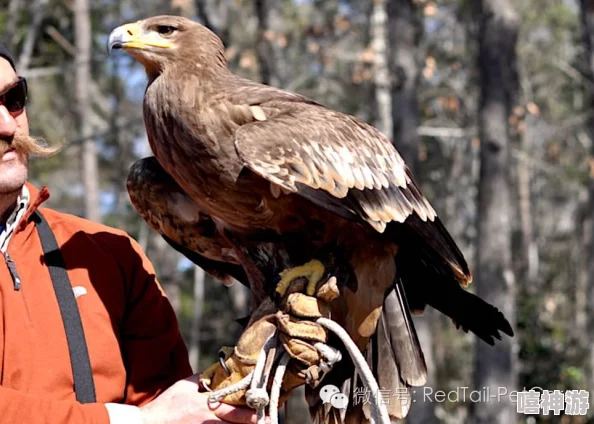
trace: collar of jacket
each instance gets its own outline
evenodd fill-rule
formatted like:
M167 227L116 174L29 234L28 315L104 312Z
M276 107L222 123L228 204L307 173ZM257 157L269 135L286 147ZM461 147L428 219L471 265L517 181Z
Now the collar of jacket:
M15 233L19 232L25 229L28 223L31 216L40 206L44 202L50 197L50 193L48 187L44 186L40 189L38 189L27 181L26 185L29 190L30 196L30 202L27 210L21 219L18 225L15 230Z

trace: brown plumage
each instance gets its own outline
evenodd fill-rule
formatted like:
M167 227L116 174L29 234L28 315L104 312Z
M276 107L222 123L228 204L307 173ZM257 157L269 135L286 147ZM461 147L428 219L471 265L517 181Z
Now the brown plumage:
M132 205L153 230L159 233L173 247L201 267L207 272L227 285L237 280L248 286L247 277L232 246L225 238L220 235L212 218L201 211L198 206L163 169L153 156L136 161L130 169L127 180L127 188Z
M426 198L421 193L406 165L390 141L372 126L346 114L333 111L302 96L240 78L228 70L222 42L205 27L180 17L160 16L119 27L110 35L110 46L124 48L145 66L149 80L144 101L144 115L149 142L157 161L206 218L214 223L218 237L230 245L247 275L256 305L273 292L275 278L282 269L319 258L340 276L341 296L332 304L333 318L343 325L361 349L365 350L382 386L395 392L425 383L426 367L409 311L421 312L427 304L445 313L466 331L472 331L492 345L501 331L513 336L511 327L500 311L461 288L472 281L466 261ZM326 379L340 387L355 389L352 365L345 360ZM327 412L313 396L311 404L313 416L320 422L328 419ZM394 419L406 415L408 408L404 402L393 402L388 406ZM355 408L347 416L351 418L362 410Z

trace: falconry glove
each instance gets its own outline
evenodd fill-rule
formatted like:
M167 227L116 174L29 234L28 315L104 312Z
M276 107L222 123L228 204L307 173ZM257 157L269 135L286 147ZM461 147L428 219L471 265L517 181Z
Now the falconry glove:
M328 304L339 295L335 277L332 277L317 289L313 297L299 292L288 293L280 302L280 309L271 301L264 302L254 313L250 322L235 347L221 349L221 361L206 369L200 378L201 386L213 392L213 400L235 405L246 405L256 409L269 402L268 394L274 391L276 386L278 399L270 399L271 408L281 406L287 398L291 390L304 384L317 387L324 376L341 357L339 351L327 345L328 333L324 327L315 322L319 318L330 318L330 309ZM275 378L269 378L274 371ZM282 373L278 372L282 366Z

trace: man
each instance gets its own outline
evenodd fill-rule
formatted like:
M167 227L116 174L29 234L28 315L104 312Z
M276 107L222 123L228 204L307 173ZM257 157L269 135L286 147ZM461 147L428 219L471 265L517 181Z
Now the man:
M153 267L136 242L121 231L41 207L50 194L46 187L38 190L26 181L29 154L48 155L52 150L40 145L28 135L28 123L25 110L26 82L17 77L12 58L0 44L0 251L2 255L0 259L0 423L107 424L125 423L129 424L225 422L247 423L256 420L253 411L222 405L212 411L206 401L206 395L197 392L197 377L192 375L187 349L181 337L175 315L156 278ZM78 402L84 390L87 401ZM51 249L51 239L60 247ZM89 375L84 377L85 365Z

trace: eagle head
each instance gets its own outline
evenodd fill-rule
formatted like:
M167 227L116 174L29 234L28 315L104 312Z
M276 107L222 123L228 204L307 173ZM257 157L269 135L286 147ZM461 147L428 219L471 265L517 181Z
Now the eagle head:
M108 41L108 50L109 54L114 49L124 49L144 66L149 76L156 77L171 66L188 65L192 68L212 67L221 66L226 68L227 64L224 46L219 37L201 24L182 17L162 15L119 26L110 33Z

